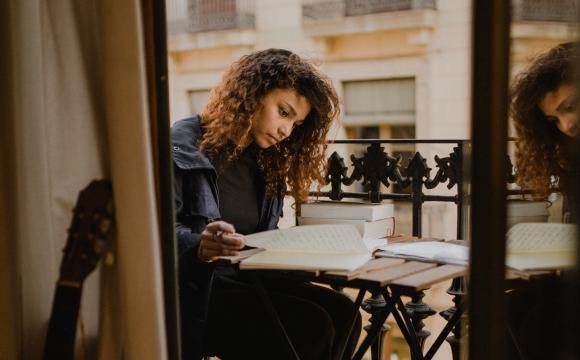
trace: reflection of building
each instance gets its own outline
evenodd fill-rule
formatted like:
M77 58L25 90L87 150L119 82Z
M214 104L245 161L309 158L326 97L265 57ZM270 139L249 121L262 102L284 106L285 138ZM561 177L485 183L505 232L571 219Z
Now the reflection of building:
M470 1L458 0L168 0L170 63L171 108L173 120L198 112L205 102L209 90L219 79L225 68L241 55L253 50L274 47L286 48L319 61L323 71L330 76L343 100L343 124L346 131L341 136L366 137L467 138L470 100L469 66L470 62ZM574 13L574 0L549 1L545 0L514 0L513 51L513 69L518 71L530 54L539 52L572 36L572 28L565 23ZM430 221L439 225L430 231L434 235L453 237L454 226L442 227L449 219L440 218ZM420 149L425 154L443 149ZM432 212L441 215L444 209L438 208ZM424 224L424 229L429 233L430 225Z
M525 65L529 61L530 57L542 52L561 42L572 40L576 37L576 25L568 22L576 21L578 6L577 0L512 0L514 4L513 9L513 21L511 30L512 44L511 48L512 58L512 75L517 74Z

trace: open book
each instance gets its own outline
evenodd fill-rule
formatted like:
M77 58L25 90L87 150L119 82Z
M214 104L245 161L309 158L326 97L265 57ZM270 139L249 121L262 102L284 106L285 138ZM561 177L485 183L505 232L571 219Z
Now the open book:
M246 236L246 245L264 249L263 251L251 256L240 263L240 269L274 269L297 270L338 270L351 271L365 264L373 256L355 226L346 224L335 225L310 225L267 231Z
M578 232L577 226L572 224L548 223L521 223L512 227L507 234L507 249L506 262L507 266L519 270L540 270L561 269L574 266L575 260L575 247L577 246Z
M467 265L469 258L469 246L440 241L418 241L416 242L391 244L380 247L376 257L397 257L406 259L458 265Z

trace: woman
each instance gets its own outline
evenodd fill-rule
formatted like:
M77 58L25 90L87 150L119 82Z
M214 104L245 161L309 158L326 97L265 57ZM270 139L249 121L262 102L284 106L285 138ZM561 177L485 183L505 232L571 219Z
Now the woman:
M216 256L237 254L244 245L243 235L275 228L282 213L283 197L290 194L298 204L306 200L311 184L323 181L325 158L325 139L332 122L339 113L338 98L329 80L323 76L309 63L287 50L270 49L246 55L232 65L210 95L208 103L200 115L177 122L172 128L179 265L182 338L184 359L197 359L204 353L214 354L223 359L283 359L289 356L261 302L242 274L238 274L232 268L216 267L211 262ZM265 282L277 312L299 355L304 359L336 359L340 345L347 340L353 303L345 296L332 290L315 285L275 279ZM347 352L351 352L360 332L360 319L358 319Z
M531 190L535 197L545 198L558 187L564 195L564 209L570 209L566 201L577 191L578 174L574 170L578 166L572 164L574 152L579 134L577 79L574 74L574 67L579 65L577 43L563 43L537 57L528 68L517 76L512 91L513 97L511 112L518 138L516 153L517 181L524 189ZM509 307L509 328L513 341L510 350L513 358L533 359L562 358L566 330L561 328L567 319L563 318L564 312L553 310L567 308L562 276L547 276L538 277L515 289L508 295ZM577 211L565 211L565 221L573 220Z
M536 58L527 69L518 75L512 89L513 99L511 112L518 138L516 154L517 180L522 187L530 190L539 197L547 197L555 184L565 191L568 187L571 152L569 151L571 143L579 134L578 111L578 96L572 70L578 63L576 44L566 43L557 46Z

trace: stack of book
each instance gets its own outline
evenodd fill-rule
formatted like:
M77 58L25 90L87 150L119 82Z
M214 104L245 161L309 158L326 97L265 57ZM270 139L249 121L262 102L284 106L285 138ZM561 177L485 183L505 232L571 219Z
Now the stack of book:
M317 202L302 204L300 210L301 212L297 219L298 225L331 224L350 224L355 226L360 233L363 239L375 239L382 238L393 235L395 226L394 215L394 206L390 203L375 204L340 201L317 201Z
M549 202L545 201L538 201L514 199L510 199L507 203L507 228L509 229L519 223L536 223L547 222L549 215L548 209Z

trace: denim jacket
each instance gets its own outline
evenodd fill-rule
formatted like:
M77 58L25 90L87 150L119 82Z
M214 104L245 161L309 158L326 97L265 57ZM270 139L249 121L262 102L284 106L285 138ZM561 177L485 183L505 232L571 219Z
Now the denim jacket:
M202 263L197 260L197 254L201 233L209 222L220 219L217 179L217 173L211 162L198 147L202 137L201 123L198 115L176 122L171 129L175 182L176 235L178 251L178 262L183 359L199 359L203 354L203 337L214 268L212 264ZM275 229L282 213L283 199L274 196L264 195L261 202L258 231Z

